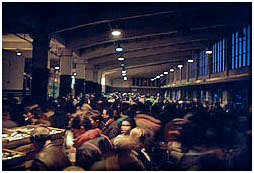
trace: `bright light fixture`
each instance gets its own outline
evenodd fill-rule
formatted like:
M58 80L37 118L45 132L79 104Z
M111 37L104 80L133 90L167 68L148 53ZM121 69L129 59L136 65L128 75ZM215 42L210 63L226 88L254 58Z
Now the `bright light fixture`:
M184 66L180 64L176 67L181 68Z
M192 59L188 59L187 62L189 63L193 63L195 61Z
M128 71L124 70L123 69L122 74L124 74Z
M207 54L211 54L214 53L210 50L207 50L206 53Z
M154 79L151 79L151 81L154 81Z
M77 74L78 73L74 72L73 75L76 76Z
M19 51L17 52L16 53L17 56L21 56L22 54L23 53Z
M126 81L128 79L127 76L123 76L125 77L122 79Z
M157 79L161 78L159 77L161 76L156 76Z
M165 75L162 74L159 76L163 77Z
M121 35L121 32L119 30L116 30L112 31L112 33L113 36L117 36Z
M119 62L120 61L124 61L124 57L123 56L119 56L121 57L118 57Z
M125 66L122 62L121 65L121 67L124 67Z
M127 74L126 73L122 73L122 76L126 76Z
M58 70L61 68L58 66L57 66L53 69Z
M115 50L118 52L122 52L123 50L123 48L121 47L117 47Z
M170 72L174 72L174 69L172 68L171 67Z
M169 73L167 71L163 73L166 75Z

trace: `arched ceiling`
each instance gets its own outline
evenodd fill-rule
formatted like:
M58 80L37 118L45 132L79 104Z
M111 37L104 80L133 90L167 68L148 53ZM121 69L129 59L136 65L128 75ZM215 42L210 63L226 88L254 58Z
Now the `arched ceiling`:
M153 2L145 3L128 2L90 3L3 3L3 33L30 33L36 30L39 32L47 32L53 38L68 48L72 49L80 58L87 60L89 65L94 67L112 79L120 77L120 62L116 60L119 54L115 52L118 42L124 49L123 55L126 59L124 63L129 77L153 77L157 71L165 71L172 65L185 61L187 57L191 57L208 46L208 40L212 41L221 38L246 23L251 23L251 3L172 3L168 2L158 3ZM110 34L113 28L119 28L123 31L121 37L115 38Z

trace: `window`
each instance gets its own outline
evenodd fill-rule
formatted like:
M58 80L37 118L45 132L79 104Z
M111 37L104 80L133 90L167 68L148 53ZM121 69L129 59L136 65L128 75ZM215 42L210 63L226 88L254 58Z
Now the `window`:
M247 27L243 27L241 31L237 32L232 34L232 69L236 69L248 66L250 65L250 25ZM240 34L241 33L243 34Z
M251 65L250 64L250 38L251 40L250 35L250 24L248 27L247 38L248 42L247 40L247 66Z
M225 48L226 48L225 45L225 39L217 41L213 45L213 60L212 58L213 69L212 73L221 72L225 70L225 51L226 53Z
M238 49L239 51L238 46L238 32L236 32L235 39L235 68L238 68L238 55L239 57L238 53Z
M232 34L232 68L233 70L235 65L234 64L234 59L235 55L234 46L235 45L234 42L235 42L234 39L234 34Z
M201 51L199 55L199 75L206 75L208 71L208 55L204 52L206 51Z

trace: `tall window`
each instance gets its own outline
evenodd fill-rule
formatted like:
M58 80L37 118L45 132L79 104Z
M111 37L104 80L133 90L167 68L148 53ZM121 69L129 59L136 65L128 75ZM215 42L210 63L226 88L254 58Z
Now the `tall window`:
M232 34L232 69L236 69L248 66L250 65L250 25L246 27L243 27L241 31L237 32ZM240 34L241 33L243 34Z
M206 51L201 51L199 55L199 75L206 75L208 71L208 57L206 53L204 52Z
M225 39L217 41L213 45L213 60L212 62L213 66L212 70L213 69L212 73L220 72L224 71L225 67Z
M234 32L232 35L232 69L234 69L235 63L234 65L235 61L234 63L235 56L235 52L234 49L235 51L234 46L235 46L234 41L235 40L234 37Z

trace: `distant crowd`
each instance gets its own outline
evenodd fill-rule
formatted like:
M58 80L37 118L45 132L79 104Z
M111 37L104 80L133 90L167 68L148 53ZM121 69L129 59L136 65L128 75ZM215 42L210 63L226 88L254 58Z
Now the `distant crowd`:
M172 100L159 94L152 96L147 96L134 93L119 93L115 92L107 95L91 94L76 97L68 96L63 96L56 99L49 98L48 102L38 106L36 100L28 99L24 100L24 104L20 104L13 97L3 101L2 128L11 128L29 125L39 125L31 135L31 141L36 147L38 152L31 167L32 171L42 170L47 171L77 170L98 171L146 171L183 171L187 170L196 171L205 171L212 170L216 171L251 170L251 139L252 133L251 106L247 104L229 104L222 107L218 102L212 103L205 102L201 103L194 99ZM62 147L55 145L50 138L48 127L65 129L64 142Z

